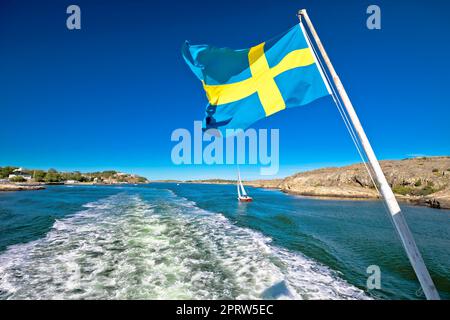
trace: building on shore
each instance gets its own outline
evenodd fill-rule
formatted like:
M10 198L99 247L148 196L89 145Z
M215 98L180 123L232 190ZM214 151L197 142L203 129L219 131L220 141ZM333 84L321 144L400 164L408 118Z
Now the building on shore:
M21 177L26 180L29 181L32 179L32 175L28 174L29 173L24 172L23 168L18 168L14 170L13 173L8 176L8 179L11 179L17 177Z

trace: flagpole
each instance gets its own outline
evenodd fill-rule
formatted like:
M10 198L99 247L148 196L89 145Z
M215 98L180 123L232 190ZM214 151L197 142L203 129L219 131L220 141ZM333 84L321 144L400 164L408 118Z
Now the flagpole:
M439 300L440 298L412 235L391 188L388 183L380 165L373 150L347 93L330 60L318 35L305 9L299 11L299 18L303 17L307 24L321 54L330 74L341 99L349 116L353 126L359 138L370 165L374 172L377 185L386 204L407 255L421 285L426 298L432 300Z

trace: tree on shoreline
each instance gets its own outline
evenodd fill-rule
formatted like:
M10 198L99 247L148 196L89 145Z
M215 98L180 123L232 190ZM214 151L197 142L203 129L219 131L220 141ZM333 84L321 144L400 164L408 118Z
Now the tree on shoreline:
M61 182L61 175L54 169L49 169L45 176L44 181L47 182Z
M14 170L18 168L17 167L7 166L5 167L0 167L0 179L4 179L9 177L10 174L13 174Z

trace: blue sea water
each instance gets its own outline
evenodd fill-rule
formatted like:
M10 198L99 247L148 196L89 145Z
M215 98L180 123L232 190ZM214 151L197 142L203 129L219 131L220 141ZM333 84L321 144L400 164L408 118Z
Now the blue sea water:
M0 193L0 299L251 299L270 298L317 299L424 299L421 290L383 206L379 201L338 201L313 199L288 195L272 190L247 188L256 201L252 203L237 203L234 185L172 184L153 184L137 186L51 186L41 191ZM408 222L442 298L450 299L450 211L402 205ZM381 269L381 289L368 290L366 268L375 264Z

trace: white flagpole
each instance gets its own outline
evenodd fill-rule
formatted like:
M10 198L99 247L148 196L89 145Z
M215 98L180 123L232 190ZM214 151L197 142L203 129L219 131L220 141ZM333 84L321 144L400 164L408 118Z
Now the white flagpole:
M439 300L440 298L432 280L414 240L411 232L404 218L400 208L391 188L388 183L368 139L351 102L342 83L335 70L313 25L305 9L299 11L299 18L303 17L307 24L321 54L332 78L336 88L349 116L370 164L375 174L375 179L379 187L380 192L386 204L391 217L412 266L422 287L424 293L427 299Z

